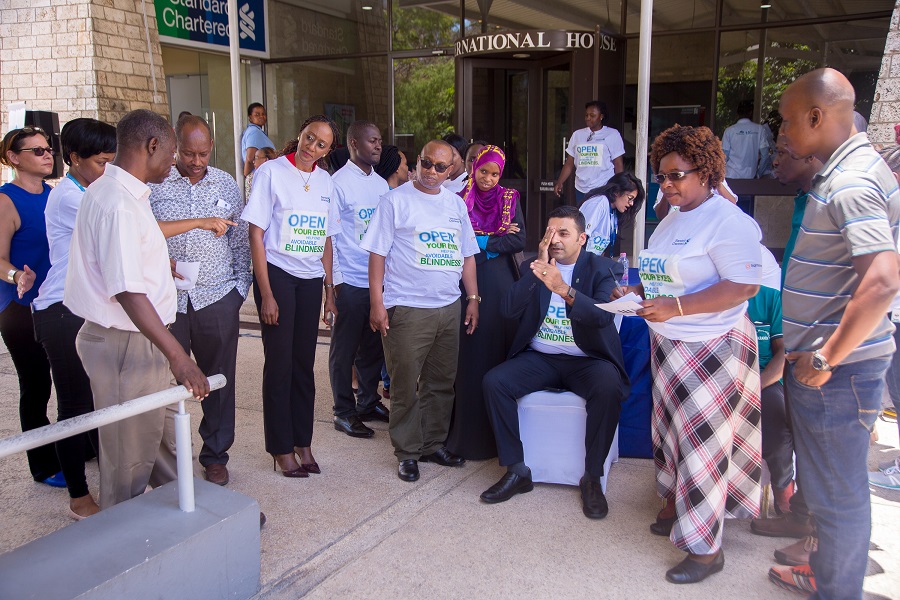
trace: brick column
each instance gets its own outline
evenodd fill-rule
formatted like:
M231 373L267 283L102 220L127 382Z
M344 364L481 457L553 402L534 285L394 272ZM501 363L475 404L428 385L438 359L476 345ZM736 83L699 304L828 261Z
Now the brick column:
M895 6L886 40L885 48L869 123L868 134L871 141L877 144L893 144L895 139L894 125L900 122L900 0L898 0Z
M7 106L9 102L25 101L29 109L59 112L60 124L77 117L93 117L115 124L130 110L148 108L168 117L168 104L153 1L129 0L5 0L0 6L0 108L3 130L7 127ZM156 86L155 95L151 73L151 55ZM144 10L148 19L144 27ZM146 32L150 38L149 52Z

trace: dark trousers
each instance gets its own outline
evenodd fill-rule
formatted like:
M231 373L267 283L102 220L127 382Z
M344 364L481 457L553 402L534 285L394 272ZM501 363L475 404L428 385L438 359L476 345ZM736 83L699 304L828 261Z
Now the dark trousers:
M596 358L546 354L531 350L526 350L489 371L483 381L484 397L496 439L500 465L507 466L524 461L524 453L520 435L517 407L518 399L530 393L548 388L568 390L585 399L587 415L585 439L585 473L597 478L604 474L603 466L614 438L621 408L627 389L618 370L612 363Z
M67 309L61 301L33 314L35 339L42 345L48 359L56 391L59 421L92 412L94 408L90 382L76 350L76 337L84 321ZM79 498L89 494L84 465L88 455L95 455L99 445L96 429L58 441L55 445L57 457L66 481L70 498Z
M263 382L262 391L266 450L273 454L285 454L293 452L295 447L310 447L313 429L315 392L314 367L319 318L321 313L323 280L298 278L271 264L267 264L270 286L279 311L278 325L261 325L264 354ZM254 282L254 299L259 310L262 300L258 287Z
M235 378L239 328L239 311L244 299L235 288L215 303L195 311L189 299L186 314L178 313L170 331L188 354L192 352L199 368L208 376L222 374L228 379L224 387L211 393L200 403L204 414L198 427L203 443L198 461L205 467L212 464L227 464L229 456L227 451L233 445L235 434Z
M784 393L784 387L781 382L777 382L761 390L761 409L762 457L766 462L770 473L772 486L779 489L785 489L794 478L793 449L793 437L788 424Z
M379 399L378 389L384 357L380 331L373 332L369 326L370 306L368 288L355 287L344 283L339 288L336 300L338 314L332 332L329 354L330 379L334 398L334 415L344 418L370 410ZM355 364L357 372L359 391L355 400L352 388L352 369Z
M9 351L18 376L20 392L19 405L19 414L22 431L28 431L48 424L47 411L52 385L49 362L43 348L36 340L30 307L12 301L0 314L0 335ZM60 466L57 458L55 444L49 444L27 451L30 472L35 481L42 481L60 471Z

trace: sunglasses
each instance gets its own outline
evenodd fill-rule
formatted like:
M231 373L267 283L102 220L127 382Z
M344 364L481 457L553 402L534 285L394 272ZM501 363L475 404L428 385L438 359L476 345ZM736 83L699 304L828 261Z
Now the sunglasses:
M33 152L34 156L38 157L42 157L45 153L49 153L51 157L54 156L56 151L51 148L47 147L35 147L31 148L22 148L16 152Z
M443 173L447 171L453 165L447 165L440 163L435 163L419 155L419 162L423 168L423 169L428 170L434 168L437 173Z
M698 171L698 167L684 171L675 171L668 173L657 174L653 177L658 184L662 185L667 179L672 182L682 181L688 174Z

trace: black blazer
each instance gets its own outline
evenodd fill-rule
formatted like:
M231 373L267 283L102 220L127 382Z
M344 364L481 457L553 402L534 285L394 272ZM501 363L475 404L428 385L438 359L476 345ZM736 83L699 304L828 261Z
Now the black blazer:
M571 287L577 292L572 306L566 306L566 313L571 321L574 340L577 346L588 356L610 362L618 368L624 381L629 381L625 369L620 339L614 324L614 314L599 309L594 304L610 302L610 293L616 286L616 279L622 278L623 270L621 265L611 259L594 254L582 249L577 259L573 273ZM533 273L530 266L533 259L523 263L520 269L523 277L513 285L502 302L501 311L506 318L518 319L519 325L508 358L513 357L527 348L540 328L549 307L551 292Z

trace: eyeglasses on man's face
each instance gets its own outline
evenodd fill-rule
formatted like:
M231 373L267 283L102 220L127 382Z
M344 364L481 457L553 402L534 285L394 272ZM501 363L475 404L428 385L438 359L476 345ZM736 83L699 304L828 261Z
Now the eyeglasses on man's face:
M671 182L677 182L682 180L689 174L698 171L698 168L681 171L674 171L667 173L663 173L655 175L654 178L657 183L661 185L668 179Z
M438 173L443 173L447 171L453 165L448 165L440 163L435 163L425 157L419 156L419 162L424 170L428 170L433 168Z

